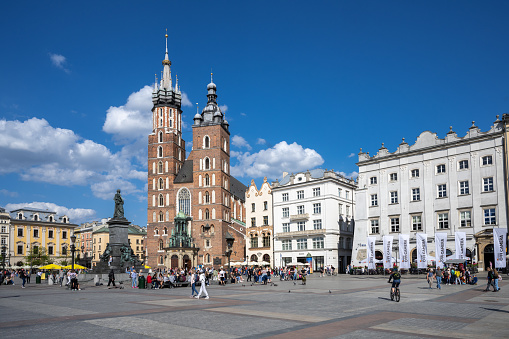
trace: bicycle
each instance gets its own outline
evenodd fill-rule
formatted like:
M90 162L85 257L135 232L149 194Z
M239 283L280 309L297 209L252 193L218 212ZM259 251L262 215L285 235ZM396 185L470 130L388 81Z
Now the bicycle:
M399 302L400 300L400 291L398 286L395 286L394 289L394 293L391 286L390 298L391 296L391 301L394 301Z

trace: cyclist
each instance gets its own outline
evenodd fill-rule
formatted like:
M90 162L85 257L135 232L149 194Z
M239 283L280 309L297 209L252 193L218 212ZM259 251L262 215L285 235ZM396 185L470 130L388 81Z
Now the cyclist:
M395 287L399 287L401 280L401 273L399 272L397 267L393 269L393 274L392 272L389 278L389 284L393 279L392 284L392 288L391 290L393 295L395 292Z

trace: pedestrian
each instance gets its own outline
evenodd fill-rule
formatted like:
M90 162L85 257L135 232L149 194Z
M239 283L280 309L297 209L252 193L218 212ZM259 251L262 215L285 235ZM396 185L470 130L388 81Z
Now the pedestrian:
M200 273L199 277L200 285L200 290L197 296L193 297L197 299L198 299L201 297L202 293L205 295L205 299L209 299L209 296L205 286L205 275L203 269Z
M25 272L24 269L21 269L19 272L19 278L23 279L22 280L22 288L25 288L26 278Z
M439 266L436 270L435 276L437 283L437 289L441 289L441 283L443 275L442 271L440 267Z
M427 275L427 280L429 285L429 289L432 289L432 284L434 275L433 270L432 268L429 268Z
M487 278L487 283L485 291L489 291L491 286L493 282L493 279L494 275L492 270L491 267L488 267L487 270L488 271Z
M138 288L137 283L137 278L138 274L137 274L136 270L132 269L130 274L132 281L132 288ZM134 266L133 267L134 269Z
M71 270L70 275L69 273L71 289L73 291L79 290L78 283L77 275L74 270Z
M30 281L31 274L30 270L26 270L25 273L26 277L26 281L29 285Z
M107 286L109 287L111 282L113 285L113 287L116 287L115 282L115 278L114 271L115 270L111 269L108 275L109 281L108 280L108 284Z
M191 270L191 283L192 293L190 297L191 298L195 297L195 292L197 296L199 294L197 290L196 292L196 282L199 281L199 276L195 270Z
M498 283L500 276L495 267L493 270L493 280L494 292L498 292L500 289L498 285Z

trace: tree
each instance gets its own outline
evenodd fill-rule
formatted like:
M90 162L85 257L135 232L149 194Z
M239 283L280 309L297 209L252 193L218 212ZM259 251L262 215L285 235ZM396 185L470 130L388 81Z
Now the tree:
M47 264L50 263L50 257L47 253L45 248L33 247L28 253L26 257L25 256L25 261L32 266L42 266Z

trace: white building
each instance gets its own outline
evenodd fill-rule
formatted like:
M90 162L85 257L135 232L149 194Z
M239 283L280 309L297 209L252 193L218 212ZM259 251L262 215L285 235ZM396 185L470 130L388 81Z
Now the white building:
M247 234L246 249L247 264L250 265L262 262L263 261L274 265L273 256L273 239L272 204L272 189L266 177L259 190L253 180L248 188L246 195L246 232Z
M352 220L355 206L354 193L356 186L356 181L344 177L332 170L315 169L310 171L289 175L284 172L281 182L276 181L272 183L274 223L274 252L275 266L284 266L294 262L311 262L313 270L324 266L331 265L342 271L350 260L354 226Z
M428 253L433 257L435 247L434 240L435 232L448 232L447 250L448 256L455 253L454 237L456 231L467 232L467 256L471 256L481 269L493 261L492 228L497 227L507 227L506 212L506 197L504 189L503 124L498 118L488 132L482 132L473 123L464 137L458 137L451 127L444 139L439 139L435 133L424 130L411 147L404 140L395 152L391 153L382 145L377 154L370 157L369 153L359 152L359 168L358 187L356 198L357 207L355 220L356 224L352 264L357 265L366 257L366 239L367 235L376 237L376 257L382 257L382 235L393 235L396 249L399 234L409 234L412 259L416 259L416 233L426 233L428 238Z

